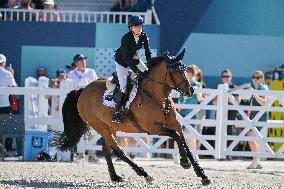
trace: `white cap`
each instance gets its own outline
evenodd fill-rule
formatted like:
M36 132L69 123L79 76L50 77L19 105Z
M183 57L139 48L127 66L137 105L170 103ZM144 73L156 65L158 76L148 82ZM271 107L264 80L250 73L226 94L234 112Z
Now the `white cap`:
M54 5L54 1L52 0L45 0L43 4Z
M6 61L6 57L2 54L0 54L0 64L3 63L7 62Z

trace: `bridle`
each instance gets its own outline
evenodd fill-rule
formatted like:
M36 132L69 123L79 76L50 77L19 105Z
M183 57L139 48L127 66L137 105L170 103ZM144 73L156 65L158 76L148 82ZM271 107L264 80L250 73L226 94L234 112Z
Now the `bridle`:
M181 84L182 85L186 86L187 83L185 82L188 82L184 73L184 70L177 70L179 74L181 74L183 79L178 83L177 82L174 77L172 72L171 68L173 68L180 63L170 64L167 63L167 71L164 78L163 82L159 82L154 80L153 79L148 77L143 77L142 75L142 78L152 81L155 85L156 84L160 85L163 89L165 98L167 97L170 90L175 90L185 96L186 95L184 91L183 93L184 88L181 88ZM171 84L172 82L173 86L170 85L166 85L166 80L169 73ZM191 86L192 85L188 86L191 87ZM144 89L143 90L144 92Z
M180 93L184 96L185 96L187 95L183 92L184 90L184 88L180 88L181 84L182 85L186 86L187 82L188 82L186 77L184 73L185 70L177 70L180 75L181 73L181 75L183 79L178 83L176 81L171 70L172 67L176 67L174 66L179 63L175 63L175 64L167 65L167 73L169 73L170 79L171 79L171 83L173 83L173 86L170 86L170 89L173 89ZM189 84L189 87L191 87L191 84ZM167 76L167 74L165 75ZM164 82L165 84L165 81Z
M164 113L164 121L166 124L166 114L168 114L169 113L171 104L168 98L169 98L169 93L172 89L177 91L181 93L183 95L185 95L184 91L183 93L184 88L179 87L182 85L186 86L186 82L188 82L185 76L184 71L183 69L179 69L181 70L175 68L178 63L172 64L166 63L167 69L167 71L163 80L163 82L159 82L154 80L151 78L142 76L142 78L150 81L157 85L161 86L163 90L164 95L162 109ZM156 102L156 104L160 104L154 100L149 92L144 89L141 84L141 86L140 90L142 91L137 93L142 97L142 101L139 105L140 107L141 103L142 105L143 99L142 95L145 94ZM174 77L171 69L173 68L175 69L181 74L183 78L178 84ZM173 86L169 85L166 85L166 80L169 73L171 84L172 82ZM191 86L192 85L188 86L191 87Z

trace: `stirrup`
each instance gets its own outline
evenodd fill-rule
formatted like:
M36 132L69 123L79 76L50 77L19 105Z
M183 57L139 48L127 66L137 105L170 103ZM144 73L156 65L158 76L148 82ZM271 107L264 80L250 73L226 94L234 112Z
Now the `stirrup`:
M122 118L122 112L120 111L118 111L114 113L112 120L112 122L117 124L121 124Z

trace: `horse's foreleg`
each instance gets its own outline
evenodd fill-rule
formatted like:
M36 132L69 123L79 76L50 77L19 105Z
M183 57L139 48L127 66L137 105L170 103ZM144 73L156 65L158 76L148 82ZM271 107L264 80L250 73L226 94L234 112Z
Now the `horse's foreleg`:
M113 135L110 135L107 139L112 149L119 158L130 165L132 168L137 174L137 175L145 177L145 178L147 182L150 182L154 179L150 176L149 176L147 172L141 167L140 167L132 161L126 156L124 152L118 145Z
M179 153L181 157L180 162L180 164L183 168L188 169L192 166L191 165L188 160L186 151L185 150L183 146L183 144L181 138L177 132L171 129L161 126L156 125L155 127L159 127L158 129L158 133L155 133L162 136L168 136L176 141L179 149Z
M103 148L104 154L108 167L109 174L112 181L118 182L123 181L123 178L117 175L112 162L111 155L112 150L109 144L105 142L104 141Z
M198 162L193 158L193 156L186 143L184 137L182 137L182 142L185 149L187 153L187 156L193 166L193 168L197 176L202 178L202 183L204 186L210 184L210 180L208 178L205 174L203 169L199 166Z

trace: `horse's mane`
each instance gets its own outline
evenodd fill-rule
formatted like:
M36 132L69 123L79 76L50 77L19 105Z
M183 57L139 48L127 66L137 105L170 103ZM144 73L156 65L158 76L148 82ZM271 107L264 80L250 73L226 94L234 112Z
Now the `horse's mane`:
M161 62L165 60L166 59L162 56L157 56L159 57L154 57L150 59L147 63L147 66L149 71L156 65Z

